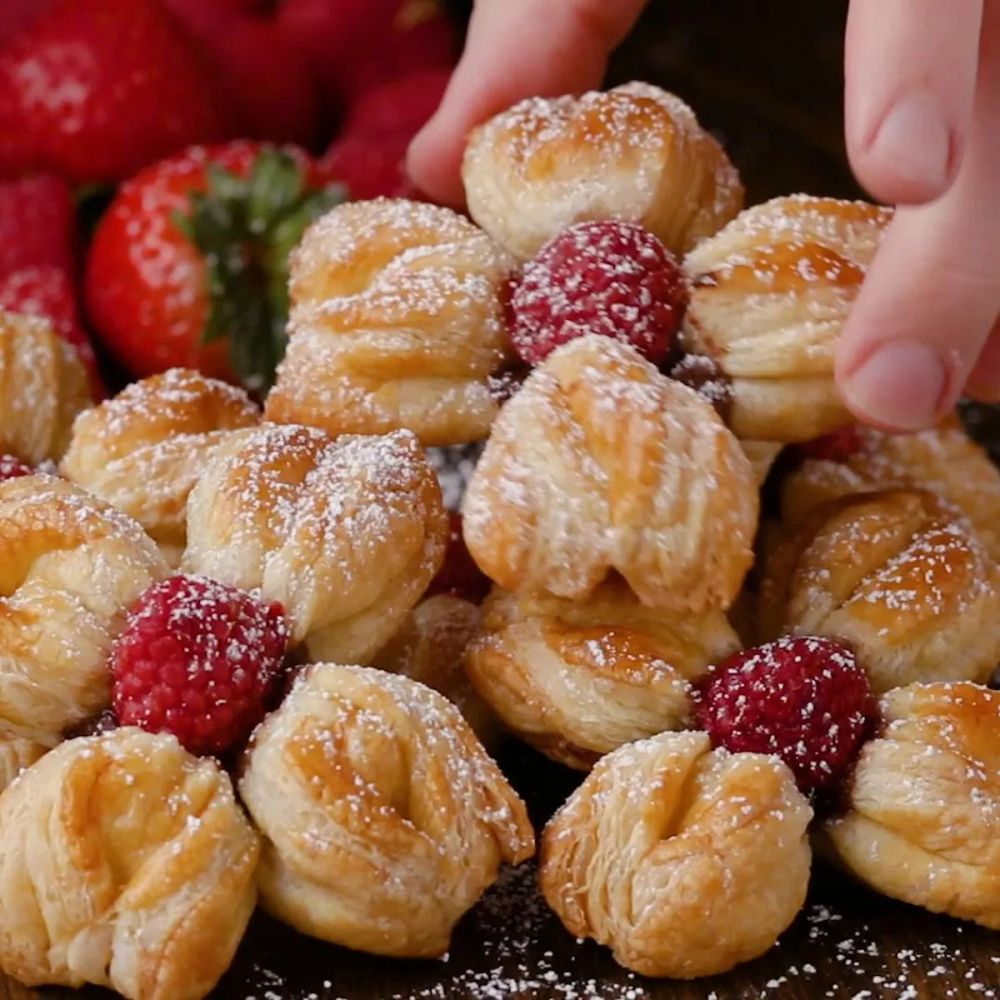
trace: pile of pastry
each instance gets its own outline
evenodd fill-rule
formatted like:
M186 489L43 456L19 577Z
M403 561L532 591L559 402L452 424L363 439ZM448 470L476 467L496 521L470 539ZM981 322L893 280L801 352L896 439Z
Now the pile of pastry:
M472 133L463 167L472 221L444 208L390 199L342 205L313 225L292 257L289 351L262 409L240 391L185 370L152 377L93 407L79 363L42 322L0 314L0 786L0 970L28 984L105 985L135 1000L198 1000L225 973L256 904L305 934L383 956L430 957L446 952L453 927L508 864L532 857L536 841L523 804L487 751L511 736L588 775L540 834L540 890L571 933L609 946L620 963L645 975L687 978L722 972L769 950L803 905L813 850L890 897L1000 929L1000 695L986 686L1000 659L1000 474L953 418L926 433L900 438L853 426L833 383L833 346L891 212L871 205L796 195L743 210L739 177L721 148L677 97L636 83L604 93L521 103ZM484 442L461 512L448 514L427 448Z

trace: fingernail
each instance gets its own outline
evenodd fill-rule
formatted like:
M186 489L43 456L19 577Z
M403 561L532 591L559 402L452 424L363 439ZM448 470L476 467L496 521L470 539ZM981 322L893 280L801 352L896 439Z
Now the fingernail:
M939 419L949 380L949 369L937 352L921 343L893 340L883 345L846 379L843 390L846 403L859 417L896 431L917 431L933 425Z
M947 184L950 172L951 146L950 128L938 101L928 93L916 92L904 96L889 110L870 143L870 150L899 177L929 194L939 193Z

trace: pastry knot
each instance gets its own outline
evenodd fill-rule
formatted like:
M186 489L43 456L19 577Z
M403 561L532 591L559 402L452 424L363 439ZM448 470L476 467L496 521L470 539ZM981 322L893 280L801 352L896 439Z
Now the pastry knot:
M806 441L850 422L851 418L834 385L834 354L838 337L892 214L891 210L865 203L799 195L779 198L745 210L724 229L692 250L684 262L693 287L684 327L685 343L694 353L710 357L731 385L730 424L740 438L780 441Z
M42 758L9 787L0 800L0 898L0 967L27 985L108 986L131 1000L197 1000L209 993L230 963L257 901L253 878L260 841L237 802L228 777L213 760L192 758L173 737L122 728L102 736L68 741Z
M715 139L700 126L692 110L681 99L654 86L635 82L604 92L591 92L579 97L533 98L512 106L472 132L466 150L462 169L469 208L474 219L503 246L523 259L533 256L548 239L577 222L600 219L618 219L642 224L678 256L718 230L741 209L744 192L735 169Z
M590 335L561 347L539 366L501 412L466 494L464 531L470 551L482 570L505 590L583 600L615 576L623 577L644 605L664 610L698 612L730 605L752 560L751 547L757 521L758 497L752 468L736 440L709 406L694 391L663 376L631 348L608 338Z
M116 397L80 415L74 425L72 438L60 468L65 476L134 517L162 547L175 564L184 548L187 498L211 453L230 430L252 426L259 421L258 409L242 390L186 369L174 369L130 385Z
M366 668L316 665L299 678L283 705L263 723L252 742L239 790L265 838L260 875L261 897L267 909L299 930L349 947L378 954L413 957L438 955L446 951L453 925L495 879L501 862L518 863L533 854L534 838L523 804L478 742L456 707L438 693L406 677Z
M823 825L823 841L852 873L883 894L1000 931L1000 693L968 682L913 684L887 693L880 701L884 727L880 737L864 746L846 796L846 812Z
M153 542L134 520L65 481L45 476L28 476L0 483L0 735L16 735L51 747L60 740L64 731L106 707L109 699L109 677L106 661L113 640L122 627L126 610L148 586L165 576L168 568Z
M75 349L59 337L47 321L0 311L0 453L12 454L33 465L60 458L69 441L73 422L78 413L92 403L87 372Z
M684 979L721 973L768 950L795 917L805 899L812 859L806 832L813 813L785 765L772 756L713 750L705 733L666 733L622 747L603 758L543 830L539 880L546 899L572 934L610 946L618 962L643 975Z
M183 559L185 570L250 590L259 590L264 599L281 603L290 621L293 643L304 643L312 659L366 663L386 643L429 584L442 561L448 526L438 481L415 437L405 430L385 436L346 436L335 440L320 430L294 425L267 424L230 434L214 453L188 502L188 548Z
M490 378L503 367L509 355L501 294L512 267L512 260L482 230L449 209L414 202L380 199L341 205L312 225L293 254L291 265L290 345L265 408L268 420L317 426L335 435L346 433L379 434L407 427L426 445L452 445L485 438L498 408Z
M693 684L706 674L710 665L733 653L740 645L722 611L677 615L644 608L624 586L580 604L548 599L521 599L497 589L487 600L479 628L466 654L466 669L478 691L514 733L560 763L586 770L603 754L629 742L668 730L687 728L693 720Z
M1000 636L993 625L1000 613L1000 590L997 567L960 515L928 491L888 490L847 496L818 508L775 543L767 558L761 588L760 617L763 639L773 639L788 632L824 636L844 642L856 651L876 693L921 680L988 680L1000 658Z

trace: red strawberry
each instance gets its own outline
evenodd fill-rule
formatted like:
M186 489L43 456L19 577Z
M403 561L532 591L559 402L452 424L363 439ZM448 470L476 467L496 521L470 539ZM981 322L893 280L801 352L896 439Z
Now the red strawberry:
M240 109L248 136L277 141L312 142L319 120L317 86L310 68L273 18L257 14L261 5L245 0L169 0L169 4L190 33L211 57L220 82L233 104Z
M73 280L75 272L75 209L69 189L64 181L53 175L39 175L0 183L0 308L29 315L44 316L51 320L57 333L76 347L91 375L96 396L103 394L96 360L89 340L80 325Z
M1 0L0 5L0 46L6 45L15 36L28 28L51 6L54 0Z
M34 470L14 456L7 454L0 454L0 483L7 480L32 475Z
M435 0L310 0L285 0L277 15L283 29L309 61L329 103L350 103L372 86L422 68L452 66L457 53L454 27Z
M90 375L94 396L101 397L104 393L97 362L90 340L80 325L76 300L72 283L66 271L52 267L30 267L14 271L0 278L0 309L48 318L57 334L75 347Z
M738 653L711 670L699 694L698 721L711 737L714 744L735 752L744 751L776 754L792 769L802 791L831 789L846 772L876 718L877 708L865 673L849 649L825 638L786 637L763 646Z
M145 164L193 142L220 139L233 130L235 120L220 93L208 64L175 19L154 0L59 0L0 53L0 173L37 169L52 170L76 182L103 182L123 178Z
M322 172L331 182L343 185L352 200L366 200L382 196L418 199L422 196L408 178L405 163L408 140L362 135L348 135L334 142L319 162Z
M154 585L143 594L130 611L125 627L116 641L111 655L112 693L115 714L122 725L137 725L151 732L171 732L192 753L218 754L244 741L263 716L270 698L280 681L289 632L279 604L263 604L234 587L203 578L178 576Z
M558 346L585 334L599 334L629 343L652 362L659 363L667 357L687 303L687 289L677 261L654 235L635 224L610 220L578 223L547 242L514 283L508 309L513 347L525 362L537 365Z
M194 147L152 166L124 184L96 230L87 263L85 290L90 317L111 352L137 377L176 367L197 367L207 375L240 381L254 391L268 387L285 345L288 255L308 223L337 200L337 193L325 187L315 163L300 149L240 141L217 147Z
M451 76L451 68L421 69L372 88L363 94L349 110L344 132L349 135L385 135L410 139L417 133L438 108Z
M50 174L42 174L0 183L0 276L23 267L53 267L72 273L74 268L75 222L75 207L69 186L60 177Z
M492 582L482 572L474 561L464 541L461 515L452 511L449 515L449 534L444 559L440 569L428 588L427 595L447 594L467 599L475 603L481 602L489 592Z

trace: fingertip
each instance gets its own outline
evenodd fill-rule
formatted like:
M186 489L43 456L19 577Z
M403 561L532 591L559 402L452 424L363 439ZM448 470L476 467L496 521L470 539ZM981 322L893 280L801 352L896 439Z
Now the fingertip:
M465 195L461 177L461 164L464 148L464 136L458 138L442 124L436 114L412 140L407 153L406 164L407 172L414 185L436 203L459 209L465 208Z

